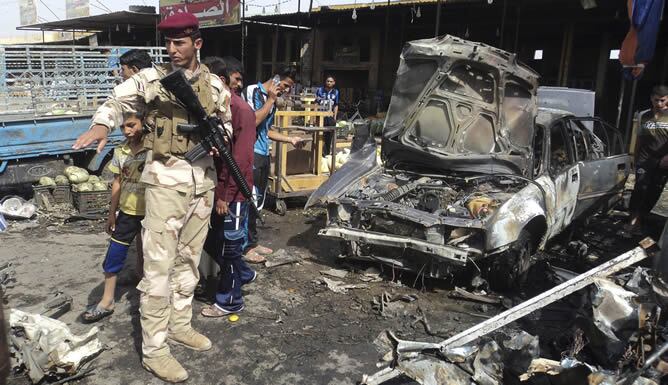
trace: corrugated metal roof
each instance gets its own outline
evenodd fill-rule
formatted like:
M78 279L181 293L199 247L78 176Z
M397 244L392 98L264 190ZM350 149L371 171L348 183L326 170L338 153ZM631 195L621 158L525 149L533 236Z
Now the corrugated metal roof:
M150 27L155 28L157 22L159 21L160 15L156 13L144 13L129 11L118 11L111 13L75 18L22 26L17 28L17 30L33 30L56 31L95 31L106 30L108 26L123 25L130 25L134 27Z
M356 9L371 8L372 6L375 8L381 8L389 6L387 1L379 0L379 1L360 3L343 4L322 6L313 8L311 13L321 13L332 12L349 11ZM438 0L391 0L389 4L390 7L401 6L407 6L425 4L436 4ZM292 13L269 14L255 15L245 19L266 20L276 17L280 17L278 18L297 16L298 12L290 12ZM445 6L452 4L471 3L486 3L486 0L441 0L442 5ZM301 12L300 15L307 15L309 12Z
M388 2L380 0L381 1L375 2L348 4L332 5L324 6L313 8L313 12L340 11L344 11L363 8L371 8L372 6L377 8L384 7L388 7ZM437 2L437 0L400 0L396 1L390 1L389 6L415 5L422 4L432 4ZM473 0L471 0L464 0L469 2ZM455 1L447 1L449 3ZM446 1L441 2L446 4Z

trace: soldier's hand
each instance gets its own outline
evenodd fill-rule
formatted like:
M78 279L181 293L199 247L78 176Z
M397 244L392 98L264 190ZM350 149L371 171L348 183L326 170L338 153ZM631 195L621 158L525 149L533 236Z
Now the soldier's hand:
M81 149L87 147L96 141L98 143L96 151L99 153L103 150L107 142L107 132L108 130L106 126L97 124L91 127L88 131L83 134L79 136L72 147L74 149Z
M224 216L228 214L229 210L228 203L225 201L221 199L217 199L216 202L216 213L221 216Z
M216 157L220 156L220 154L217 148L213 147L209 153L210 156Z
M290 137L290 143L296 148L300 149L304 147L305 143L300 137Z

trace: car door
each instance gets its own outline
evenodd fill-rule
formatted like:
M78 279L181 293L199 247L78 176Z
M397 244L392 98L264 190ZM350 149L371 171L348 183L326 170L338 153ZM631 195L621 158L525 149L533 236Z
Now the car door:
M581 182L579 188L575 216L581 216L604 207L608 207L615 204L621 197L627 177L632 166L632 157L626 152L621 134L613 127L596 118L573 118L568 119L568 125L577 149L581 147L586 148L586 153L582 157L578 156L578 161Z
M571 223L574 216L580 183L580 175L573 141L569 140L568 131L568 120L564 118L555 121L550 128L549 169L549 175L554 184L554 198L555 204L553 216L553 225L550 231L550 237L554 236L560 232Z

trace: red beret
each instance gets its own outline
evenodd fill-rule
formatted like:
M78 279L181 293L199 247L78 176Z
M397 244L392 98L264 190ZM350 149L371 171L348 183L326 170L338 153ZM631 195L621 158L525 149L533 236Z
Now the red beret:
M158 28L166 37L177 38L192 36L199 28L199 23L197 17L191 13L183 12L178 12L165 18L162 22L158 24Z

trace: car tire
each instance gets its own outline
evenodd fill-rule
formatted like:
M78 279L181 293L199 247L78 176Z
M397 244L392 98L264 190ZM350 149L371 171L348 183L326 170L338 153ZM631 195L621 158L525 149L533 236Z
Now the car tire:
M530 232L523 229L518 238L508 250L498 255L491 257L484 271L486 272L485 277L493 290L503 292L519 288L527 280L527 273L531 264L531 259L534 249L533 238Z
M276 199L275 204L275 212L279 215L283 216L286 215L287 211L287 206L285 201L281 199Z

